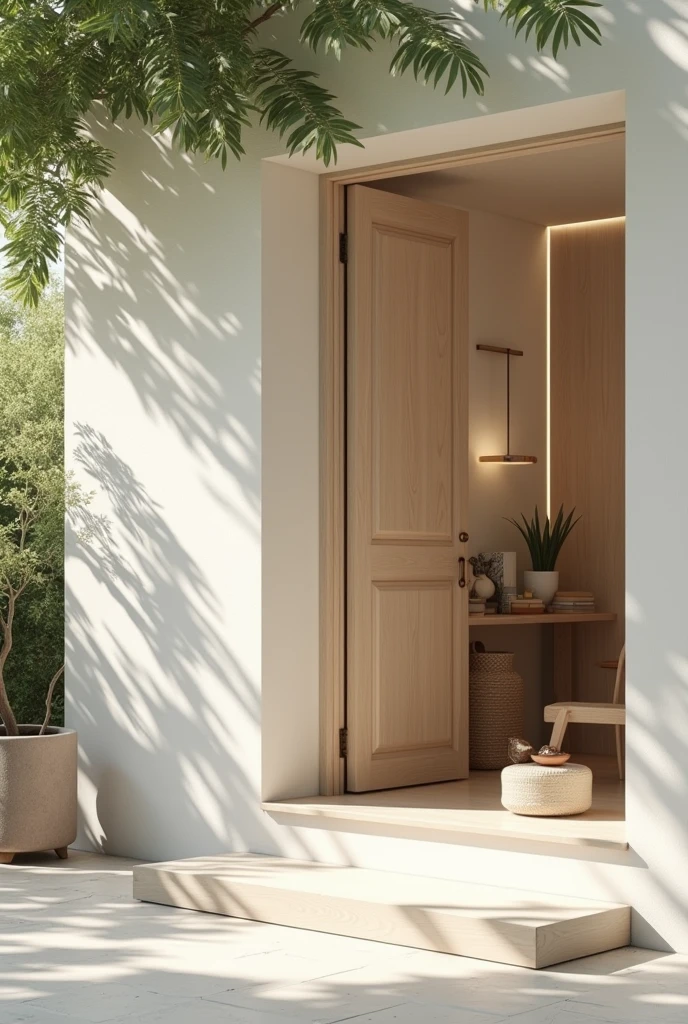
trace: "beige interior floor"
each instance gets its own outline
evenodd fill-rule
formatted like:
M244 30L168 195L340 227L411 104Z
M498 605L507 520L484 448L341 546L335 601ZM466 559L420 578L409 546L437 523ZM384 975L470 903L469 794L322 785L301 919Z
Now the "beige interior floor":
M615 758L597 755L573 755L572 760L590 765L594 776L592 808L583 814L569 817L551 818L526 817L508 812L501 805L500 771L472 771L468 780L357 794L351 793L331 797L315 796L263 804L263 809L274 814L299 815L304 825L339 821L356 822L369 825L400 826L413 830L469 834L475 836L496 836L542 842L617 849L627 849L624 812L624 784L617 778Z

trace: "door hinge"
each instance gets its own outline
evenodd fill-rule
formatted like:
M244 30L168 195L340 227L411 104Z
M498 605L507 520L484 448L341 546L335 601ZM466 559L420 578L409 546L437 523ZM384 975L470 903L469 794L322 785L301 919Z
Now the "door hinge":
M345 233L340 233L339 238L339 258L340 262L346 264L348 261L348 235Z
M346 758L348 753L348 732L347 728L341 728L339 731L339 756L342 758Z

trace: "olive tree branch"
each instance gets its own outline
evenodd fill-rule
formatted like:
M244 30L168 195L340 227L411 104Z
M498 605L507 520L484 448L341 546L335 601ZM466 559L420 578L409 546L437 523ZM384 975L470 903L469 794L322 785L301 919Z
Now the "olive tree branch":
M17 594L9 584L6 592L8 601L7 612L2 624L3 632L3 641L0 647L0 717L5 726L6 736L18 736L18 730L16 719L9 702L4 681L4 667L13 645L13 625L15 610L15 605Z
M52 678L47 692L46 701L46 714L39 733L39 736L44 735L49 724L52 711L52 704L53 694L55 686L63 672L65 667L64 663L63 663Z

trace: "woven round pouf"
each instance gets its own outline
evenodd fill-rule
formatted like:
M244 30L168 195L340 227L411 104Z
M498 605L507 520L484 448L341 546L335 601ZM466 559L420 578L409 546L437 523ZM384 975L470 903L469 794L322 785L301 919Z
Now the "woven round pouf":
M524 727L524 684L522 678L513 668L514 654L507 652L487 652L481 643L471 645L469 688L469 760L471 769L492 770L500 769L509 763L508 748L508 738L522 735Z
M502 805L515 814L538 816L557 816L578 814L590 809L592 802L592 771L586 766L570 762L557 768L532 764L515 764L504 768L501 774L502 788Z

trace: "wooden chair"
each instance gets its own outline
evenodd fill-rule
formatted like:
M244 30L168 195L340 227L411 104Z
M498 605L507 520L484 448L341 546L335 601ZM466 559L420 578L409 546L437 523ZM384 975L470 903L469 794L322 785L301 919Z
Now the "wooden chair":
M546 705L544 712L544 721L554 723L550 741L550 745L560 749L568 725L572 723L613 725L615 729L617 758L619 777L622 781L624 777L623 744L621 731L626 721L626 709L621 700L621 692L625 663L625 646L621 651L617 662L604 662L601 667L616 668L616 673L612 703L572 702L562 702Z

